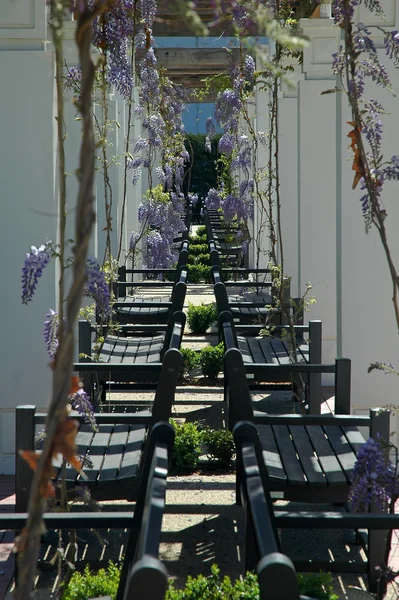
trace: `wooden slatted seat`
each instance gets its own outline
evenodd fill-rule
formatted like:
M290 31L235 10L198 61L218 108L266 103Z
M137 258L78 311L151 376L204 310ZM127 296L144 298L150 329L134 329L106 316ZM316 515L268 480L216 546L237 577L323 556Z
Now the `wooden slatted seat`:
M117 322L121 324L134 323L138 324L167 323L170 315L177 311L182 311L185 298L188 272L187 268L188 248L188 242L183 242L176 269L163 270L159 269L126 269L126 267L120 267L118 273L118 282L115 286L117 300L113 305ZM167 295L146 295L142 292L148 288L156 288L161 291L172 286L172 292ZM174 282L162 281L158 278L166 274L174 275ZM141 291L132 295L126 293L132 287Z
M153 425L159 421L169 421L181 364L181 354L177 349L171 348L165 354L151 411L146 410L128 414L110 413L95 414L98 427L95 431L80 415L72 414L81 424L76 438L77 454L85 460L84 472L87 479L82 478L70 465L66 465L66 486L72 490L78 484L83 483L88 486L94 498L102 500L126 498L132 500L136 496L140 466L146 438ZM46 422L46 414L36 412L35 406L23 406L16 409L16 453L17 457L16 470L16 498L17 510L25 510L32 475L19 457L19 449L31 450L35 448L35 429ZM55 481L62 477L61 465L57 465Z
M185 313L176 311L169 319L168 325L130 325L120 326L121 331L120 335L108 335L103 342L97 361L87 362L87 358L81 358L79 363L75 363L73 367L75 371L78 371L84 383L85 389L89 394L93 396L94 386L101 387L104 394L107 387L105 382L123 383L128 382L132 390L134 383L158 381L164 355L168 348L180 349L185 323ZM93 329L87 321L79 321L79 355L86 357L91 355ZM136 334L134 338L131 334Z
M293 565L282 553L279 536L283 529L306 529L308 534L307 543L312 544L309 529L343 529L368 530L361 561L335 558L325 559L307 559L308 552L304 546L300 559L294 561L295 567L300 571L324 571L360 573L367 573L371 593L378 590L379 568L384 565L385 555L385 541L387 530L399 528L399 515L378 512L370 513L350 513L336 510L302 511L288 505L285 509L279 510L274 507L271 495L273 488L269 456L265 454L265 450L259 428L251 421L242 420L236 424L233 431L237 453L237 490L239 494L238 500L243 504L247 514L246 524L245 563L246 570L257 569L262 598L274 599L273 590L277 584L280 598L284 600L296 600L298 596L293 583ZM371 422L372 432L374 427L389 427L389 415L388 411L382 418L377 409L373 409L369 417L363 417L364 421ZM339 426L345 438L351 437L347 427ZM355 446L360 440L359 436L353 442ZM330 433L336 426L328 426ZM314 482L313 489L317 489L318 482ZM349 426L353 433L355 426ZM276 579L277 573L281 576Z
M378 413L372 411L370 416L350 415L350 359L339 359L332 365L293 364L288 367L297 372L319 372L335 374L335 415L310 414L268 415L253 410L250 393L241 354L235 347L230 347L225 354L225 396L229 412L229 427L233 428L238 420L247 420L255 423L258 431L271 491L283 492L285 499L308 502L347 502L351 476L358 450L366 442L358 427L367 427L374 438L379 433L383 439L389 439L389 411ZM275 369L272 364L265 369Z
M284 325L275 325L273 335L269 337L252 336L259 332L260 326L243 325L239 326L234 324L232 314L226 310L219 314L219 322L220 332L226 349L233 348L239 349L244 363L246 373L251 382L251 386L259 382L263 386L276 383L281 384L293 383L299 376L305 384L306 402L310 413L319 415L320 409L321 383L321 371L316 369L301 372L300 368L294 365L294 358L287 341L287 336L282 339L278 336L289 328ZM299 365L310 363L316 365L321 363L321 321L310 321L308 326L294 326L296 346L296 361ZM251 335L236 335L241 330ZM304 337L306 332L309 336L309 342Z
M276 307L275 292L273 292L273 283L271 279L271 273L269 269L221 269L219 255L215 250L211 250L212 275L214 284L214 291L219 312L228 311L232 313L235 322L239 324L257 324L273 326L287 324L286 314L290 315L296 325L303 324L303 310L299 299L290 299L290 285L288 281L284 288L284 311ZM226 271L236 277L251 274L255 275L255 281L245 280L225 281L223 275ZM229 295L227 289L233 290Z
M242 266L244 255L241 244L230 242L232 235L234 238L238 230L236 226L230 226L221 221L221 213L205 210L203 216L207 232L208 240L213 240L216 248L222 257L230 263L236 266Z
M128 538L123 561L119 586L116 597L117 600L132 600L140 596L144 588L151 600L163 600L167 589L168 578L165 566L158 559L163 512L165 508L166 480L173 446L174 434L172 426L168 422L158 421L152 428L146 440L141 463L140 476L134 511L116 512L88 512L44 513L44 522L47 529L97 529L106 528L123 529L128 528ZM0 513L0 528L11 530L20 530L26 525L27 513ZM42 564L38 562L39 570Z

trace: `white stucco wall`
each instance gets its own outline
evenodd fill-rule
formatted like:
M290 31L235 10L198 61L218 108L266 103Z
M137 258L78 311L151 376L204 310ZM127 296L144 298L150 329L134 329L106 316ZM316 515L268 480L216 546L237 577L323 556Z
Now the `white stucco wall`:
M0 11L0 187L1 191L0 218L0 243L2 292L0 302L0 328L3 339L0 364L2 391L0 403L0 473L11 473L14 468L14 408L19 404L35 404L43 408L48 404L50 392L50 371L42 333L46 313L55 303L54 268L49 264L38 285L34 301L27 306L21 305L21 271L25 255L32 244L37 246L49 239L56 240L57 213L54 198L54 173L53 134L54 123L52 54L44 49L45 32L45 3L39 1L17 0L3 4Z

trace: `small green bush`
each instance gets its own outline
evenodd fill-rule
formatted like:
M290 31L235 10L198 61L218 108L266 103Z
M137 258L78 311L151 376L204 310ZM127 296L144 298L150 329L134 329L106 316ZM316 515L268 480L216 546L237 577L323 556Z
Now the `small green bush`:
M101 569L96 573L91 572L89 566L86 565L83 573L78 572L74 572L71 578L63 591L62 600L88 600L86 599L107 595L111 596L112 600L115 600L119 583L121 566L115 565L111 560L107 569Z
M190 244L190 250L191 250L193 246L205 244L207 244L207 237L206 233L204 234L199 236L189 235L188 240Z
M245 578L236 580L234 584L227 575L221 580L220 571L217 565L213 565L209 576L200 575L194 578L189 575L184 589L180 590L175 589L173 581L170 580L165 600L244 600L259 600L260 592L256 574L251 572L246 573ZM83 573L75 572L67 584L63 593L62 600L84 600L99 596L110 595L113 600L115 599L119 582L121 568L110 561L108 569L100 569L96 574L92 573L87 565ZM300 595L308 595L317 600L339 600L338 596L332 592L332 577L330 573L322 572L318 573L297 574Z
M200 253L196 255L190 253L187 260L187 264L189 265L200 264L205 266L209 266L210 262L210 254L208 253Z
M199 367L199 353L195 350L188 348L182 348L180 351L182 355L182 363L180 375L183 379L187 378L192 370Z
M196 244L191 244L189 254L195 256L203 254L207 254L209 253L209 249L208 244L204 243L200 243Z
M333 593L332 578L331 573L321 571L318 573L299 573L297 576L298 583L301 594L307 596L320 600L339 600L338 596Z
M188 324L193 334L200 334L205 333L212 323L214 323L217 319L217 310L213 304L205 305L203 303L200 305L196 305L189 303L187 313L187 318Z
M201 225L203 226L199 226L196 231L196 236L199 237L203 236L207 234L207 229L205 225Z
M204 280L207 284L212 282L211 270L210 266L199 264L190 264L189 269L189 273L188 277L189 279L189 283L199 283Z
M169 582L169 586L165 600L259 600L260 592L256 574L251 572L247 573L242 580L238 579L233 583L227 575L221 580L220 571L216 564L211 567L211 575L207 577L200 575L195 578L189 576L185 587L181 590L176 590L172 581ZM307 574L303 576L306 581L309 575L315 576L315 582L319 580L320 586L316 585L310 587L313 591L313 597L318 600L339 600L337 596L331 592L331 574L322 572L319 574ZM300 594L304 595L308 594L306 584L303 584L302 575L298 575L298 581ZM318 591L322 595L317 595Z
M170 421L175 431L175 437L171 463L172 463L172 469L177 473L191 473L196 470L201 452L201 447L202 435L196 422L186 422L182 424L178 424L175 420L171 419Z
M216 346L209 346L202 349L200 353L200 364L202 371L205 376L213 379L217 378L219 372L223 370L224 344L220 343Z
M202 433L202 438L205 445L208 457L210 461L217 463L219 467L228 469L231 465L232 460L235 453L235 446L232 433L227 429L221 429L217 430L206 427Z

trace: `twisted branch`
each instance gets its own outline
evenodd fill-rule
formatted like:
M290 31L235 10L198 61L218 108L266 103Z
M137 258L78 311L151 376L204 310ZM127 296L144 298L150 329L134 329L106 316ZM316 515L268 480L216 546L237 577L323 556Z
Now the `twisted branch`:
M76 41L78 47L82 78L82 86L80 104L80 111L82 116L83 130L78 177L79 187L76 210L75 238L73 280L67 302L67 321L70 325L60 340L54 367L52 400L48 412L45 444L33 480L28 507L29 515L20 545L18 578L15 596L16 600L31 600L40 540L43 530L43 515L45 504L43 489L48 480L48 466L51 462L54 439L60 424L65 417L71 378L74 353L74 335L73 326L77 318L83 294L86 277L86 262L89 242L95 219L93 185L94 181L95 145L92 116L92 95L95 67L90 57L91 41L91 24L94 18L108 7L108 2L97 3L92 11L87 8L87 0L77 22Z

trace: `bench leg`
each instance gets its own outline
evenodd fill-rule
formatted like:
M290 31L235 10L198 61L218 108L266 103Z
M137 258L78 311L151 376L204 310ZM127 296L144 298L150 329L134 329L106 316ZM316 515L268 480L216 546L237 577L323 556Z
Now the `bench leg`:
M369 530L368 535L368 569L369 589L372 593L377 592L378 588L379 575L378 567L383 567L385 562L386 547L387 537L389 532L386 530ZM374 440L381 436L381 440L389 441L390 423L390 411L386 410L370 409L371 420L370 435ZM383 512L374 501L370 507L370 512ZM386 450L386 455L388 459L388 450Z
M24 450L33 451L35 448L35 418L36 406L18 406L16 409L16 444L15 448L16 472L15 481L16 503L16 512L27 512L30 490L33 477L33 471L25 460L23 460L19 454L19 450Z

